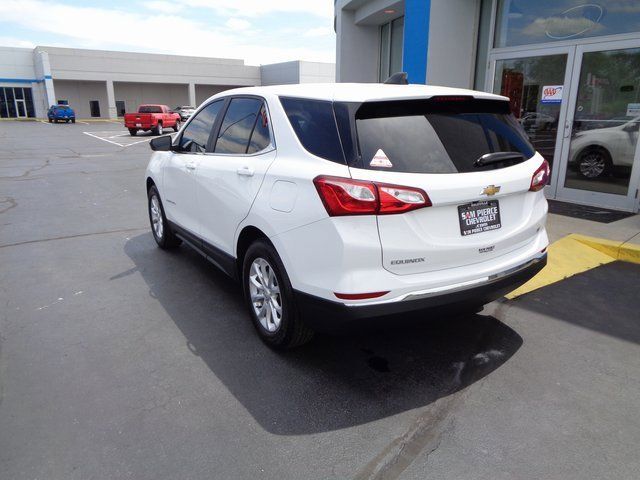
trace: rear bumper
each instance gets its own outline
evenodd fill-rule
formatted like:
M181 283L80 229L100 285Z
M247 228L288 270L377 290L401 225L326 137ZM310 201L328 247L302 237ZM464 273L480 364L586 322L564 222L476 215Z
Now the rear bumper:
M547 253L506 271L479 280L471 285L453 285L449 288L432 291L420 291L410 294L399 300L347 305L325 299L295 290L297 305L306 323L313 328L320 331L334 330L352 322L363 319L430 309L447 308L453 311L468 309L481 306L495 300L516 289L537 274L547 263Z

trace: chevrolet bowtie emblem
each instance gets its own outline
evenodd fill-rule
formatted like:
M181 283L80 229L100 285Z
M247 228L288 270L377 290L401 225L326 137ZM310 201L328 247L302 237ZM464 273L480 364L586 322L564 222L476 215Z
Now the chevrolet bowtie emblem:
M490 185L484 188L481 192L481 194L489 196L492 196L499 192L501 188L500 186Z

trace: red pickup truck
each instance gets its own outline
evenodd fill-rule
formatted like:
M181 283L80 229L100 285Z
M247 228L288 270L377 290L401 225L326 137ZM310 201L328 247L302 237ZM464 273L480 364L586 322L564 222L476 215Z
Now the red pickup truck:
M172 111L167 105L151 104L145 104L138 107L137 113L126 113L124 117L124 126L128 129L131 136L135 136L138 131L151 131L157 135L162 135L165 128L172 128L177 132L180 127L180 115Z

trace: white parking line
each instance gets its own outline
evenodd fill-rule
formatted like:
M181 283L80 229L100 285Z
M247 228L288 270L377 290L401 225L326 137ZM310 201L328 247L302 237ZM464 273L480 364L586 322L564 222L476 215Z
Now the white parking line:
M125 147L125 145L120 144L116 142L114 142L108 139L97 136L90 132L83 132L83 133L99 140L101 140L115 145L121 147Z
M151 141L154 137L147 137L140 140L135 141L126 143L119 143L111 139L118 138L130 138L130 134L127 132L101 131L97 131L95 132L82 132L85 134L92 137L118 146L124 148L132 146L138 144ZM100 134L105 134L110 136L100 136ZM117 135L109 135L115 133Z

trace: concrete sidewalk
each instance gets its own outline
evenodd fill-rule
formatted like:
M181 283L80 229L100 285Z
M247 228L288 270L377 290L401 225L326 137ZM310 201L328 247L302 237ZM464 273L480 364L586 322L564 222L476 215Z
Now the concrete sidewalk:
M577 234L602 238L608 240L640 244L640 215L636 215L611 223L603 223L581 219L551 213L548 215L547 228L550 242L554 242L570 234Z

